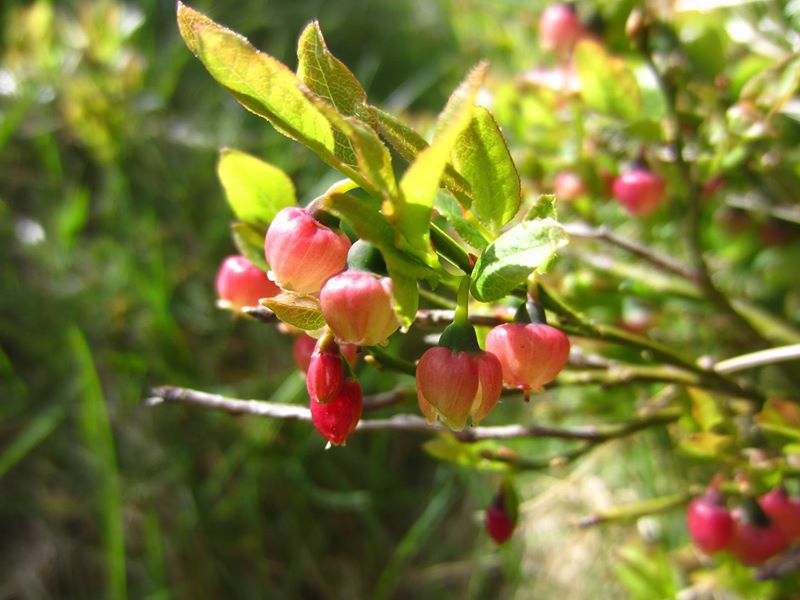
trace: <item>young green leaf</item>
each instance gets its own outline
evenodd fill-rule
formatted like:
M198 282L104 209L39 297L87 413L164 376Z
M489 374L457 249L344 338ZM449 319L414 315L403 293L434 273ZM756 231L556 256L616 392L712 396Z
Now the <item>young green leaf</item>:
M533 220L537 218L545 219L546 218L557 219L556 202L556 197L552 194L542 194L535 201L528 212L525 220Z
M489 243L478 226L464 217L461 208L455 200L449 194L439 193L437 196L434 206L439 214L443 216L452 226L463 241L475 250L480 251L484 249Z
M460 134L453 149L453 163L458 172L466 178L472 191L473 198L471 210L479 222L495 233L516 214L520 203L520 180L506 143L499 128L490 112L482 107L476 107L470 123Z
M627 120L633 120L640 114L641 94L636 77L623 60L610 56L599 43L589 40L582 40L575 48L575 62L580 82L581 96L588 106L600 112Z
M307 98L299 88L299 81L293 72L279 61L253 47L245 38L213 21L201 13L178 2L177 18L181 34L190 50L199 58L213 78L230 91L245 108L266 119L281 133L307 146L328 164L352 177L347 165L335 153L334 133L329 122Z
M246 258L259 268L266 272L269 268L266 262L264 252L264 240L266 233L266 229L247 223L236 222L231 224L231 228L233 240L240 254Z
M427 148L429 144L420 134L396 117L371 105L371 110L379 133L403 159L410 163L414 161L418 154ZM455 169L451 164L447 164L440 183L456 197L461 205L467 208L472 204L470 185Z
M298 61L297 77L318 97L325 100L337 114L345 116L356 116L362 119L370 119L370 114L367 105L367 97L363 88L351 71L329 51L317 21L313 21L305 29L299 38L297 52ZM353 166L357 165L356 152L352 140L342 131L334 131L336 155L348 164Z
M217 168L217 174L223 186L227 200L237 218L245 222L268 227L277 212L283 208L297 204L294 186L291 180L282 170L258 158L237 150L226 148L221 150Z
M426 279L437 280L439 276L437 272L413 256L400 250L395 246L393 228L386 218L375 208L368 203L347 194L332 194L325 197L320 207L334 215L340 219L353 229L359 238L376 246L381 253L391 273L399 274L412 279Z
M524 221L503 234L487 247L478 260L473 271L471 290L474 297L480 301L489 302L501 299L526 280L533 270L549 262L557 250L568 243L568 238L561 225L552 219L538 219L531 221Z
M318 96L325 99L342 115L355 116L362 120L369 122L371 115L367 102L367 95L360 83L350 70L329 51L317 21L313 21L305 29L299 38L297 51L298 61L297 77Z
M408 330L415 318L419 305L419 289L417 279L408 277L399 272L390 259L387 266L392 282L392 297L393 307L404 332Z
M394 208L394 220L398 234L396 240L397 245L413 252L428 264L435 264L436 257L431 245L429 231L432 208L442 175L456 141L464 129L469 125L473 112L476 97L485 76L489 64L481 63L471 71L467 77L452 94L437 123L437 133L432 144L418 155L404 175L400 183L400 194Z
M329 104L310 90L307 90L307 96L321 111L337 129L336 133L342 135L349 145L354 154L357 168L362 176L371 186L367 191L378 191L385 199L390 200L396 196L397 188L389 150L370 126L357 118L340 114Z
M311 331L319 329L325 325L325 321L320 310L318 299L312 296L299 294L291 292L284 292L274 297L261 299L260 303L273 311L281 321L302 329Z

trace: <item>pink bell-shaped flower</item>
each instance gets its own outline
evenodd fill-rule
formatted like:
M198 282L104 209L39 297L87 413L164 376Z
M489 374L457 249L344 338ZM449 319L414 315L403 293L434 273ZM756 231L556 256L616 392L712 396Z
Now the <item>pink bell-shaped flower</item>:
M555 379L566 363L569 355L570 345L567 335L555 328L541 323L508 323L493 328L488 334L486 340L486 350L497 357L502 367L503 381L507 386L519 389L526 393L532 391L541 391L544 385Z
M247 259L241 256L229 256L222 263L216 277L215 287L218 298L232 307L238 309L245 306L258 306L260 298L272 297L280 293L280 289L268 278L266 274Z
M438 418L453 430L461 430L466 426L467 418L471 417L473 425L477 425L495 406L502 390L502 368L497 358L490 353L481 351L477 343L474 328L468 323L455 322L447 328L440 338L440 345L425 352L417 365L416 384L420 410L431 424Z
M392 305L392 283L390 278L377 276L364 271L347 271L329 278L320 291L320 307L325 320L339 341L362 346L370 346L382 344L398 329L399 323Z
M347 254L350 247L350 240L341 232L337 232L322 224L304 209L296 207L289 207L283 209L276 215L267 232L265 239L265 258L270 267L270 277L283 289L304 294L310 294L319 291L325 281L345 268Z

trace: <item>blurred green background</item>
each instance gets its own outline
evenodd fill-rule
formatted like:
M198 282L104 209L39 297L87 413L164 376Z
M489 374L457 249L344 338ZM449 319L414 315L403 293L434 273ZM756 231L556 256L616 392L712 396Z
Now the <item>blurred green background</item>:
M355 435L345 448L325 452L322 438L309 426L225 415L189 407L144 405L149 386L170 383L247 398L307 403L304 383L291 362L291 338L253 321L235 320L215 307L213 280L221 258L235 251L229 233L230 214L214 172L219 148L232 146L259 156L290 173L302 202L314 197L337 178L313 156L246 111L214 83L177 34L172 1L40 0L2 3L0 85L0 598L561 598L625 597L622 583L637 598L669 597L686 583L665 552L686 545L681 512L602 530L576 530L574 520L595 506L682 490L692 472L677 461L665 432L657 431L605 446L568 473L530 475L524 482L521 532L506 546L497 549L483 532L481 511L495 493L498 477L435 461L421 449L422 435L373 433ZM293 68L296 39L306 22L319 19L330 49L359 76L373 103L427 125L468 69L484 56L492 59L492 86L532 67L537 59L536 22L545 2L461 0L344 0L330 1L227 0L190 3ZM604 273L586 266L586 254L565 257L564 287L584 297L594 317L611 322L651 308L656 337L677 345L702 341L702 351L742 341L728 331L722 343L711 329L696 330L709 312L690 295L662 305L663 293L637 287L630 273ZM545 192L559 167L588 168L593 156L583 152L582 120L547 91L525 98L498 86L495 109L527 182ZM753 229L734 244L708 212L704 234L718 256L734 265L725 284L797 325L800 293L787 269L800 255L800 244L765 247ZM594 387L555 393L560 402L536 404L537 415L551 421L627 415L644 393ZM591 205L584 199L566 213L613 225L675 253L677 206L652 227L639 228L613 203ZM624 20L634 1L602 2L610 50L625 49ZM498 410L498 422L510 422L529 407ZM535 442L533 455L548 455L558 444ZM609 144L620 157L630 150L613 138ZM784 143L796 152L794 125ZM383 383L372 374L365 384L376 390Z

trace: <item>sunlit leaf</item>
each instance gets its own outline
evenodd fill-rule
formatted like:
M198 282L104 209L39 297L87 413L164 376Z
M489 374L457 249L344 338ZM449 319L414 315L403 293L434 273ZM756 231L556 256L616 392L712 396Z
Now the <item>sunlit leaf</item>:
M699 388L687 387L687 391L691 401L691 412L695 421L700 427L702 431L715 431L726 422L726 418L713 395L707 391Z
M526 220L532 220L538 218L544 219L548 218L556 220L557 219L556 198L553 194L543 194L538 197L529 210L526 216Z
M234 242L240 254L246 258L252 263L264 271L268 271L268 266L265 259L264 250L264 241L266 230L247 223L232 223L231 228Z
M459 204L449 195L441 193L438 194L434 205L438 213L445 217L465 243L478 251L483 250L489 243L477 225L466 219Z
M217 168L217 173L225 191L226 198L237 218L245 222L259 225L268 226L276 214L283 208L296 204L295 190L291 179L280 169L258 158L237 150L227 148L221 150Z
M733 446L734 438L729 435L723 435L710 432L699 432L690 434L680 441L679 447L686 453L699 458L718 458Z
M397 193L397 188L389 150L370 126L356 118L339 114L335 109L320 98L309 95L309 98L331 122L337 128L336 132L344 137L353 153L356 165L365 180L371 184L373 190L380 191L387 200L394 198Z
M509 467L506 463L486 459L482 456L482 452L495 449L496 445L492 442L466 443L460 441L452 435L442 435L424 443L423 448L428 454L440 460L478 469L492 471L508 471Z
M582 40L575 48L575 63L580 81L581 95L588 106L602 113L621 118L631 120L637 117L640 108L641 96L636 77L623 60L610 56L600 44L591 40Z
M272 310L279 319L284 322L304 330L315 330L325 326L325 321L319 307L319 300L313 296L298 294L291 292L284 292L274 297L261 299L261 304Z
M495 233L516 214L520 203L520 180L504 138L490 112L482 107L476 107L469 125L460 134L453 149L453 162L457 170L469 183L473 198L470 210L477 217L478 221Z
M458 137L469 124L474 108L474 103L488 67L487 63L480 63L453 93L439 117L436 136L432 144L418 155L405 173L400 183L400 194L392 216L398 232L396 242L402 248L411 250L428 263L433 264L436 259L430 243L429 231L432 208L442 175L454 145Z
M362 119L368 119L370 115L367 106L367 97L363 88L351 71L329 51L317 21L313 21L305 29L299 38L297 50L298 63L297 76L314 94L328 102L337 114L344 116L356 116ZM356 165L356 151L346 133L341 131L334 131L336 155L350 165Z
M524 221L503 234L487 247L478 259L472 274L472 295L480 301L489 302L501 299L519 285L524 283L533 270L549 262L557 250L568 243L568 238L561 225L552 219L538 219L531 221Z
M396 117L374 107L370 107L380 134L402 158L409 162L413 162L419 153L428 148L429 144L420 134ZM447 164L441 180L442 186L452 192L462 206L469 208L471 202L471 191L468 183L455 169L451 164Z
M242 36L220 25L199 12L178 2L178 21L180 32L190 50L199 58L213 78L232 93L240 103L252 112L268 120L281 133L307 146L329 164L340 169L343 163L335 154L334 134L329 122L307 98L299 88L299 81L293 72L279 61L255 48Z

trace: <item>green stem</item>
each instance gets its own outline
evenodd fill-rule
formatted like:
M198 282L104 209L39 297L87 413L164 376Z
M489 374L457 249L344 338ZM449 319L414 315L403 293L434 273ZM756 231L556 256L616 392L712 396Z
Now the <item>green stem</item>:
M469 276L463 277L459 286L457 301L453 322L457 324L464 324L468 323L469 296L471 280Z
M681 506L691 500L691 495L688 491L663 497L649 499L624 505L609 508L595 513L581 519L577 524L581 527L590 527L604 522L634 519L643 516L664 512Z
M451 299L442 296L424 288L420 287L419 291L420 297L425 299L435 306L444 309L455 309L456 305Z
M614 327L595 323L568 305L550 290L541 285L539 285L539 297L544 307L562 316L565 322L560 325L566 333L621 344L647 352L654 358L698 374L711 386L734 396L748 398L760 404L766 400L758 390L743 387L729 377L706 368L666 346L648 339Z
M465 273L469 274L473 271L473 266L468 253L451 237L439 227L432 223L430 229L430 236L437 252L455 265Z

